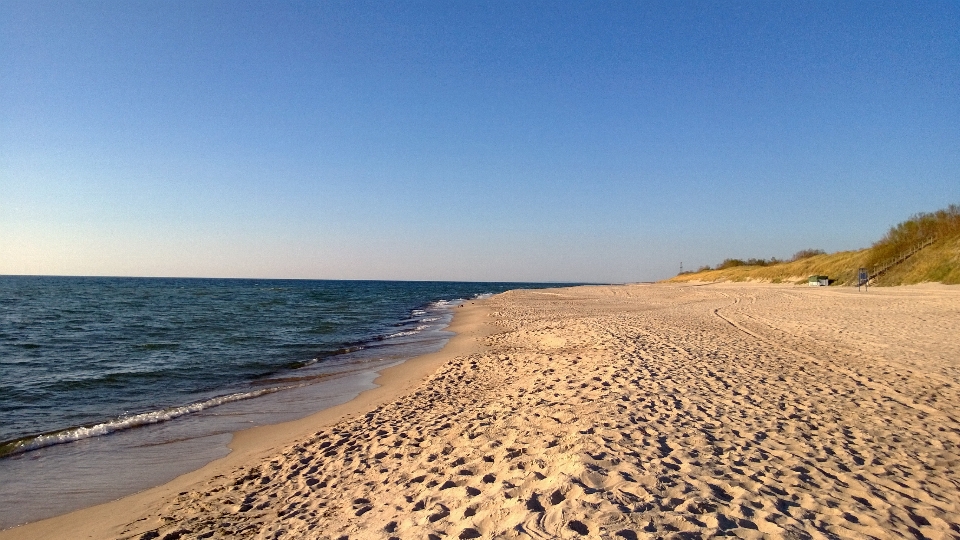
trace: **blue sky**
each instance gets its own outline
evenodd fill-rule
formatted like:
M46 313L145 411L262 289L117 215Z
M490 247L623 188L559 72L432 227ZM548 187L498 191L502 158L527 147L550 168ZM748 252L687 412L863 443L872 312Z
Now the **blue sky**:
M891 3L877 2L410 2L7 2L0 3L0 274L36 274L484 280L634 281L658 279L729 257L787 257L801 248L844 250L865 247L909 215L960 202L960 5L956 2Z

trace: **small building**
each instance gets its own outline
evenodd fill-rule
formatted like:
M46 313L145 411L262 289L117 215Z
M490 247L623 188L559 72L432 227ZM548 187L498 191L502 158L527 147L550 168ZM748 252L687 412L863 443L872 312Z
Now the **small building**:
M808 278L808 286L829 286L829 280L828 276L822 275L813 275Z

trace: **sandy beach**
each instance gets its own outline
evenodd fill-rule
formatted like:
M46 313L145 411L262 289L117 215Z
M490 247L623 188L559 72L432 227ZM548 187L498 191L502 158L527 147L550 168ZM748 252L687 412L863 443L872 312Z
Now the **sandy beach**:
M746 538L960 538L960 288L935 285L858 290L746 284L670 285L657 284L513 291L459 308L451 329L458 333L443 350L383 372L378 387L347 403L298 421L237 433L229 456L162 486L107 504L1 532L0 539L53 538L331 538L695 538L724 535Z

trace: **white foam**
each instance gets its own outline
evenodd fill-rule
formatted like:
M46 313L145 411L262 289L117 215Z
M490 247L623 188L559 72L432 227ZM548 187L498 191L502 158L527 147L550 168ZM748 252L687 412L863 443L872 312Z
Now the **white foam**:
M418 334L424 330L431 328L431 325L418 325L413 329L399 332L386 336L386 340L387 339Z
M122 417L95 425L71 428L51 433L44 434L14 442L4 455L12 455L55 445L108 434L136 427L159 423L228 403L257 397L284 389L286 387L265 389L254 391L230 394L191 404Z
M387 339L412 335L419 333L419 331L415 330L411 330L409 331L403 331L388 335L386 338Z

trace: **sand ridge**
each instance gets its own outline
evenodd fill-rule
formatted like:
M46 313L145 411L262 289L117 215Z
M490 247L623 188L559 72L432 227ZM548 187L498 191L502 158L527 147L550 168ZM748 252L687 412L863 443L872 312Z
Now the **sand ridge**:
M120 538L589 538L695 538L723 535L751 538L960 538L960 431L957 381L960 359L960 291L955 288L897 288L857 295L853 290L729 284L708 286L639 285L510 292L486 300L485 307L498 330L482 339L485 346L454 357L410 391L361 414L339 420L261 460L232 468L163 500L115 530Z

